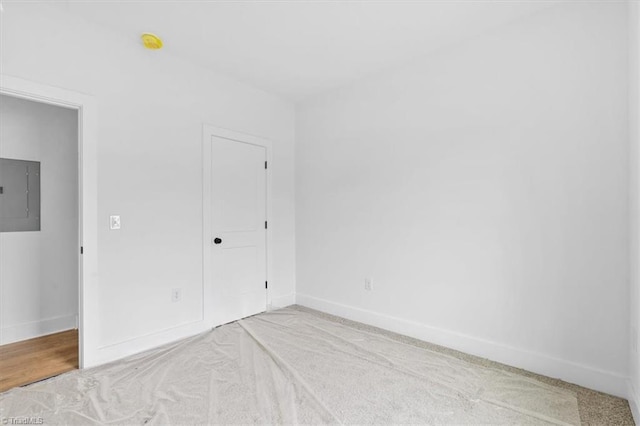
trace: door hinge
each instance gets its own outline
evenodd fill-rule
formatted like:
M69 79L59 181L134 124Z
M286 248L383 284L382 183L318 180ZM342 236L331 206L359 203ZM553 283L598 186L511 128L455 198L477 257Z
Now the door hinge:
M81 246L80 249L80 254L83 254L83 246Z
M267 161L265 161L265 169L267 169Z
M268 287L268 283L269 282L265 281L265 289L269 288Z
M268 229L268 225L266 220L265 223L265 229Z

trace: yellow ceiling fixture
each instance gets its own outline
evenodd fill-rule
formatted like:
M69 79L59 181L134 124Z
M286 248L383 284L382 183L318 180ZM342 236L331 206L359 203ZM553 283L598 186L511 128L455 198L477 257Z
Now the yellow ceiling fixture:
M145 48L153 50L157 50L162 48L163 47L163 43L161 39L156 35L151 33L143 33L141 36L142 41Z

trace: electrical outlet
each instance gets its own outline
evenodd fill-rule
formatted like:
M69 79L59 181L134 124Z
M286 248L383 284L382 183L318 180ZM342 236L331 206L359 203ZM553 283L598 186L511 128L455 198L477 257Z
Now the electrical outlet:
M173 302L177 302L181 301L181 289L179 288L173 288L171 291L171 301Z
M113 230L117 230L121 229L121 223L120 216L118 215L113 215L111 216L110 217L110 229Z
M364 289L367 291L372 291L373 289L373 279L369 278L365 278L365 280Z

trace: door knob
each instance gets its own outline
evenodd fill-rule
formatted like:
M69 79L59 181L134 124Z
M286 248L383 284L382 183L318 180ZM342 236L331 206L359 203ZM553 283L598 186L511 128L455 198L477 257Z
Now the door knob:
M222 239L220 238L215 238L214 240L214 244L220 244L222 243Z

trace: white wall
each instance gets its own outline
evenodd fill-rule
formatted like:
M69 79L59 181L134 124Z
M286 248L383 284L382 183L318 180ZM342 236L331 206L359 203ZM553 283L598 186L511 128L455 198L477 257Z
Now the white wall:
M608 392L626 396L628 352L628 256L627 29L626 4L581 3L557 6L429 56L397 71L381 75L303 103L296 112L296 214L298 302ZM364 277L374 278L373 291L364 291Z
M77 111L22 100L6 96L0 96L0 157L41 162L41 230L37 232L16 232L0 233L0 345L68 329L75 328L78 309L78 143Z
M5 4L2 18L0 67L5 74L94 96L98 111L98 206L100 226L98 237L100 312L90 314L100 316L101 330L99 338L103 362L189 334L202 318L202 186L201 135L203 123L261 136L273 141L273 216L270 221L274 244L272 248L273 268L270 295L274 304L293 302L295 270L293 162L294 118L293 105L266 93L189 64L172 55L169 40L162 51L146 51L141 47L138 34L121 36L42 4ZM122 215L122 230L109 231L107 218L112 214ZM171 288L182 288L182 302L171 303Z
M639 106L640 94L640 7L638 2L629 2L629 22L630 28L629 35L630 77L629 81L630 107L629 115L631 150L630 156L631 164L631 191L630 195L631 203L631 285L630 304L631 308L630 317L630 367L631 385L629 398L636 422L640 424L640 353L638 349L638 342L640 338L640 222L640 175L639 171L640 159L640 110Z

